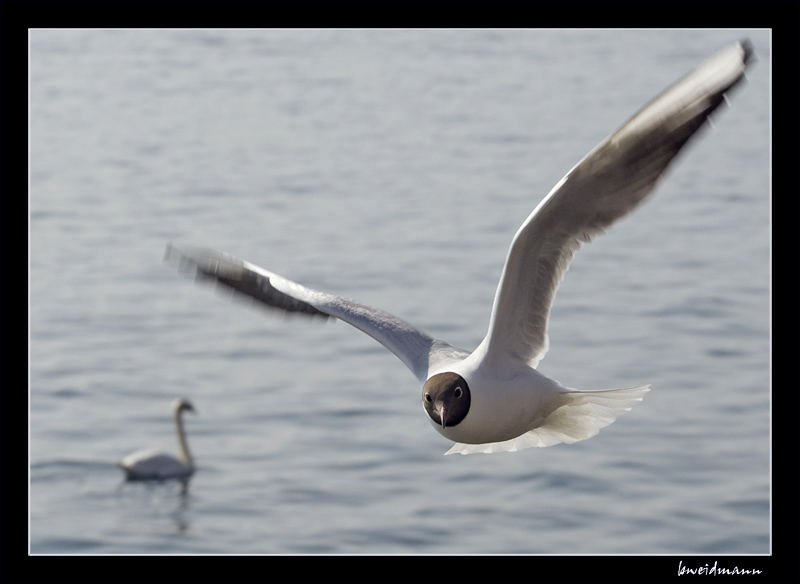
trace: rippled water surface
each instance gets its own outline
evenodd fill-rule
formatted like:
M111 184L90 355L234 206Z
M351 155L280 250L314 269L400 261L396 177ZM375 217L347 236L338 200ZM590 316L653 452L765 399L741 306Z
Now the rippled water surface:
M390 553L604 553L759 554L770 552L769 197L769 35L766 31L308 30L33 30L30 35L30 552L35 553ZM746 35L753 41L758 60L713 125L675 166L650 202L578 253L551 311L550 350L540 370L572 387L595 388L653 384L644 402L589 441L509 454L443 457L450 444L431 428L420 406L419 385L403 364L369 338L346 325L281 318L194 285L161 262L167 241L224 249L295 280L389 310L457 346L474 347L485 333L492 299L510 237L544 194L577 160L663 88L722 46ZM200 467L185 494L177 484L126 484L112 462L138 447L176 448L168 407L177 395L193 400L199 415L187 417L189 440Z

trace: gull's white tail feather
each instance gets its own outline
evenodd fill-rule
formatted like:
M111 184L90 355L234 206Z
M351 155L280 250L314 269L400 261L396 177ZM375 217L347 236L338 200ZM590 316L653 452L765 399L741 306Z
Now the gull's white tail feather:
M569 391L560 395L562 403L551 412L539 426L513 439L501 442L481 444L468 444L456 443L445 454L461 453L459 454L510 452L532 447L546 447L561 443L571 443L589 438L597 434L600 429L613 423L618 416L630 410L636 402L642 401L644 394L650 390L649 384L625 389L585 391Z

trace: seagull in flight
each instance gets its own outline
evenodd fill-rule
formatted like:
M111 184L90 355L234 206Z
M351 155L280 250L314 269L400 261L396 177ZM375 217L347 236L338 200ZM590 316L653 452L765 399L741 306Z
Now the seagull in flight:
M249 262L218 251L203 248L167 246L165 260L200 281L209 281L280 311L342 320L374 338L403 362L422 384L421 404L435 430L455 443L445 454L495 453L574 442L592 437L643 398L650 385L619 389L581 390L570 388L541 374L536 368L548 349L547 326L552 300L570 261L577 249L634 209L650 194L673 159L726 99L726 93L742 80L753 53L751 44L744 39L720 50L662 92L583 158L549 191L514 234L495 295L486 336L472 352L433 337L390 313L302 285Z

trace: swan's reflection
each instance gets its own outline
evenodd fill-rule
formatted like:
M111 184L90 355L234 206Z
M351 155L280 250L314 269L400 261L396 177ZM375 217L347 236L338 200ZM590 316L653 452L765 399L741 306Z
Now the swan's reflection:
M128 511L124 520L127 525L126 530L142 531L143 526L148 531L161 531L164 517L169 517L173 524L177 533L186 533L191 527L190 515L192 497L189 490L190 482L189 478L179 480L141 481L124 480L118 486L116 491L121 500L120 508Z
M178 494L178 503L176 509L171 513L171 517L179 533L184 533L188 531L190 524L187 516L190 509L190 504L189 487L190 479L187 478L180 481L180 488Z

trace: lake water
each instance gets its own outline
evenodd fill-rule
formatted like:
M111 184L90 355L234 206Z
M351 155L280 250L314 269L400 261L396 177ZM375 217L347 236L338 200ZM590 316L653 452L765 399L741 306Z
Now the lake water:
M765 554L770 552L770 37L768 31L350 30L33 30L30 35L30 553L39 554ZM300 282L388 310L458 346L473 348L485 334L492 298L511 236L540 199L573 164L653 96L713 52L743 36L752 39L758 59L729 102L644 206L579 252L557 295L550 324L550 350L539 369L569 386L591 388L653 384L646 400L590 441L507 454L443 457L451 444L431 428L420 404L419 385L401 362L350 326L280 318L195 285L161 262L167 242L208 246L233 253ZM191 399L199 413L186 419L189 441L199 466L186 494L175 484L127 484L113 462L136 448L155 446L176 451L169 405L178 395Z

